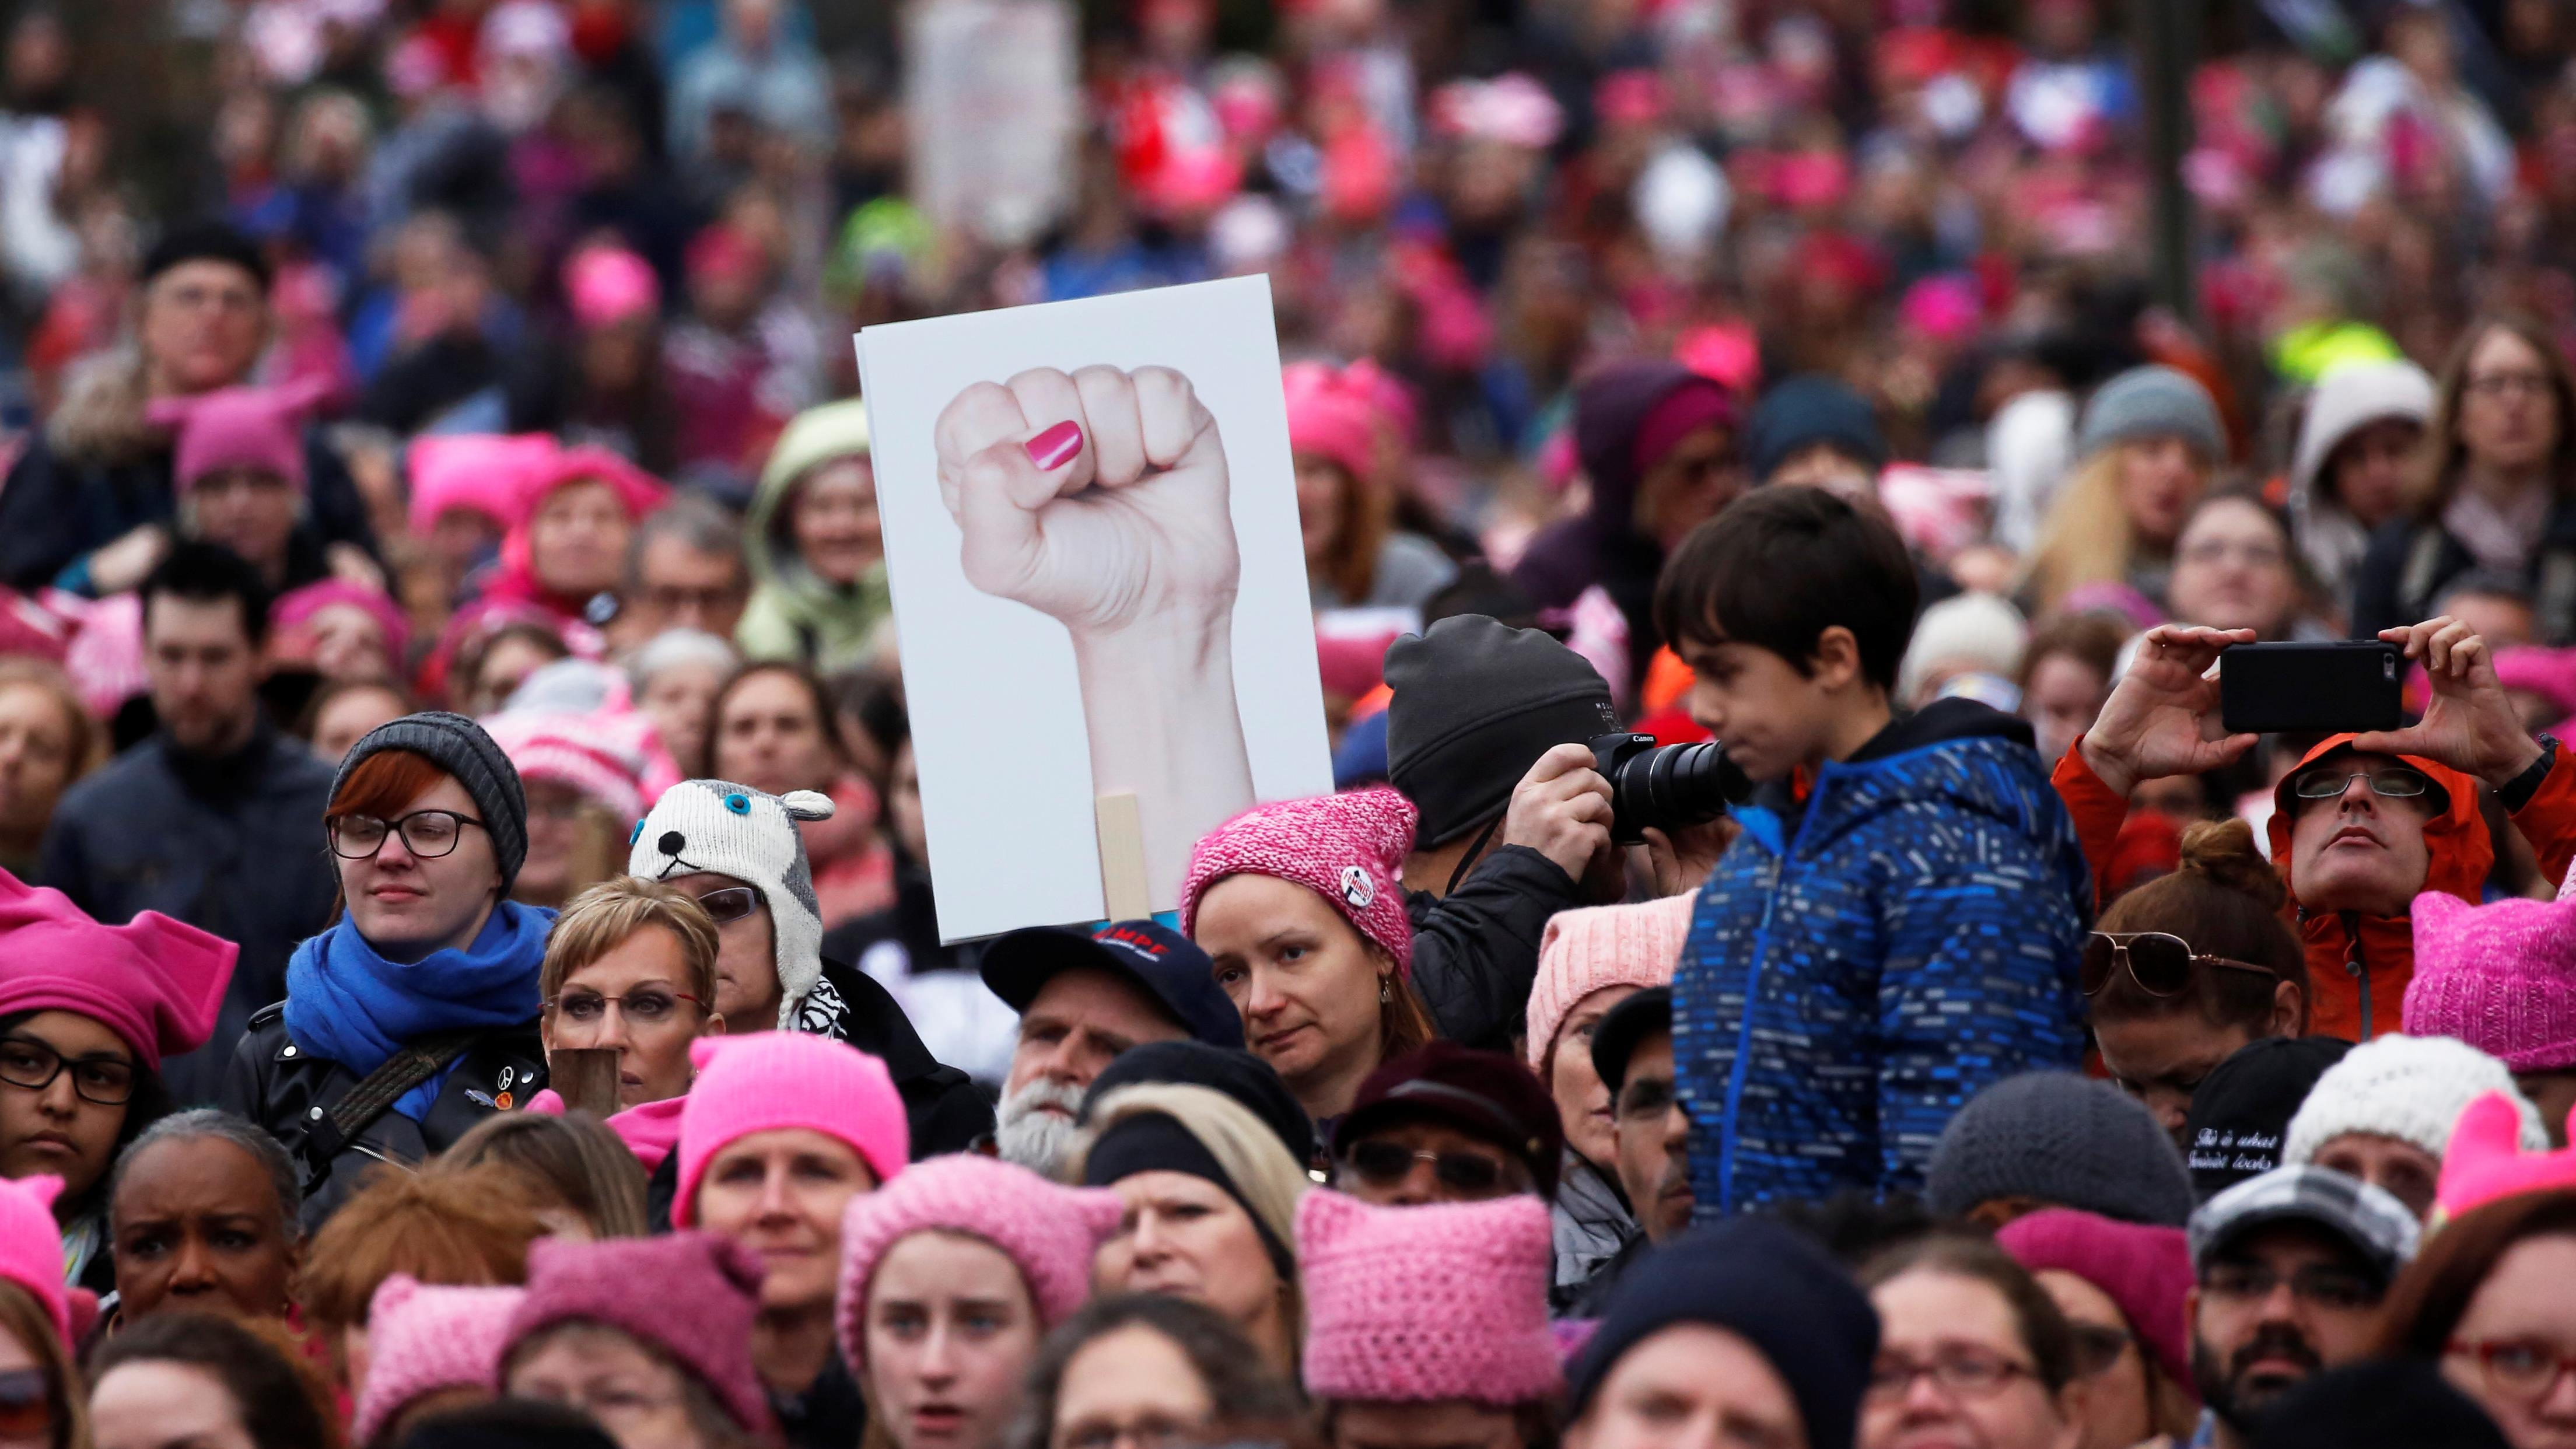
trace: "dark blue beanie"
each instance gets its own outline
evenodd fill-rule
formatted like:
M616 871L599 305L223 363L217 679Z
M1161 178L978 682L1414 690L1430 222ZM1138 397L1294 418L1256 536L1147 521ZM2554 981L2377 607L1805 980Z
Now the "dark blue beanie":
M1802 1414L1809 1449L1851 1449L1859 1409L1880 1340L1876 1310L1842 1267L1808 1236L1766 1218L1735 1217L1693 1229L1625 1268L1611 1292L1598 1328L1569 1372L1569 1416L1579 1419L1615 1362L1637 1343L1674 1324L1702 1323L1735 1333L1754 1345L1788 1387Z
M1765 394L1747 422L1747 446L1756 481L1764 481L1793 454L1816 443L1829 443L1876 469L1884 466L1890 454L1869 402L1849 386L1827 375L1807 374L1785 379Z

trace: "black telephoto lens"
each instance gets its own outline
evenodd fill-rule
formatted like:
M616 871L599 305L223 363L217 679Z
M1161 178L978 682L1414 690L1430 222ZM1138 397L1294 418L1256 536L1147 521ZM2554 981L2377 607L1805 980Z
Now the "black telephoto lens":
M1750 795L1750 782L1726 755L1723 744L1712 742L1659 747L1647 733L1624 733L1597 737L1590 742L1598 769L1611 784L1614 810L1613 839L1622 844L1642 843L1646 828L1672 831L1717 819Z

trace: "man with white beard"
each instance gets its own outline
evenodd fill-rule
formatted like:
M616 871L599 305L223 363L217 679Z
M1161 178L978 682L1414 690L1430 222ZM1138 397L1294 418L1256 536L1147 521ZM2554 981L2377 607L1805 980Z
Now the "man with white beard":
M1240 1051L1244 1045L1239 1013L1213 980L1208 956L1185 937L1148 919L1108 923L1089 932L1066 928L1033 928L1010 933L993 941L982 956L981 975L992 992L1021 1014L1016 1045L996 1117L995 1148L1003 1159L1055 1178L1074 1137L1085 1089L1118 1053L1147 1042L1188 1039Z

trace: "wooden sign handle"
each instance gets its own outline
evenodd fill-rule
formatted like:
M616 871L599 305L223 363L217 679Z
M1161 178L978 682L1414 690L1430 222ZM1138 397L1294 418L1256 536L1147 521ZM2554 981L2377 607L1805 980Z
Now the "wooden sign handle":
M547 1055L550 1084L564 1102L567 1110L586 1111L604 1119L619 1111L618 1051L613 1048L558 1048Z
M1106 918L1113 920L1141 919L1151 915L1138 803L1133 793L1123 792L1096 796L1095 814Z

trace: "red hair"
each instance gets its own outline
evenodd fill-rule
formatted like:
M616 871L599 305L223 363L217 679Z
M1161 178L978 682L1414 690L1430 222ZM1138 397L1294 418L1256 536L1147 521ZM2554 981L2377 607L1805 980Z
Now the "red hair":
M387 749L369 756L350 771L339 786L326 813L326 820L349 815L365 815L388 820L403 812L419 796L449 776L447 771L424 755L409 750Z

